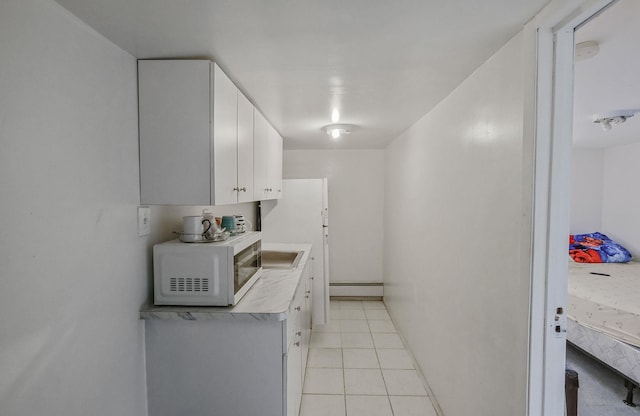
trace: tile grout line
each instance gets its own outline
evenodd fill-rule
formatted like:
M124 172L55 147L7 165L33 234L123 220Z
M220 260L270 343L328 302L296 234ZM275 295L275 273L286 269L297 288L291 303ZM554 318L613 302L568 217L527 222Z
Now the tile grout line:
M411 351L407 349L406 344L398 331L396 326L386 309L386 305L382 304L382 308L368 308L371 310L385 310L387 317L386 319L381 319L378 312L373 312L368 315L363 303L361 302L362 309L355 308L356 305L352 303L350 308L344 308L351 310L362 310L364 314L364 318L368 331L362 332L347 331L348 333L359 334L368 334L374 347L352 347L352 349L359 350L364 350L373 349L378 367L385 389L386 394L382 395L371 394L355 395L356 396L368 396L381 397L386 396L392 416L396 415L396 412L391 401L388 386L388 382L384 374L380 357L380 350L392 349L393 350L403 350L407 354L412 362L413 370L417 372L420 383L425 388L427 397L433 406L431 396L422 379L422 375L415 365L415 359ZM375 343L374 338L374 333L370 324L372 320L377 321L382 320L390 322L394 332L383 331L375 333L388 334L394 334L400 338L402 345L400 348L378 348ZM339 312L343 310L341 303L337 303L338 306L336 311L340 316L338 320L339 347L342 361L341 365L344 389L342 394L344 406L345 416L349 416L347 408L347 397L346 370L344 336L345 332L342 327L343 316ZM398 396L407 397L425 397L424 395L404 394ZM352 312L350 316L359 315ZM350 318L346 320L360 320L358 319ZM370 367L364 367L361 369L366 369ZM353 326L357 328L358 324ZM356 370L361 368L355 367ZM307 366L307 369L312 368Z

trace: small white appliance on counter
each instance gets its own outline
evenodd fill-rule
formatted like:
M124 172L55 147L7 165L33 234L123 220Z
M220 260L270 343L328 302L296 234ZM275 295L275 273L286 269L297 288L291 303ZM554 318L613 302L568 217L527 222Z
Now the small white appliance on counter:
M261 257L261 232L247 232L241 235L219 242L195 243L184 243L178 240L174 240L154 245L153 249L154 285L154 305L224 306L235 305L262 274Z

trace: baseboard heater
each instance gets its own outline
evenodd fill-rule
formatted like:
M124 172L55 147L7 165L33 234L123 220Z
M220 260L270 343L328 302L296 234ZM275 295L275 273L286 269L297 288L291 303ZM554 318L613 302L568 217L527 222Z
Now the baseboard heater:
M346 283L334 283L330 283L330 297L383 297L383 282L370 282L362 283L358 282Z

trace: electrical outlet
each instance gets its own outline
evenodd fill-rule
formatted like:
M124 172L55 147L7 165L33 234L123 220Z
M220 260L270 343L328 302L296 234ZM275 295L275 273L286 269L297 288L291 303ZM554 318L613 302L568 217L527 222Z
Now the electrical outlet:
M144 236L150 234L150 207L142 206L138 208L138 236Z

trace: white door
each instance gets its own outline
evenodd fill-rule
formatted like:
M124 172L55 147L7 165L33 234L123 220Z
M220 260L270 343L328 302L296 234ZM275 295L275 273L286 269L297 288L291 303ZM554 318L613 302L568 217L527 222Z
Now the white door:
M268 199L281 198L283 193L282 185L283 139L272 125L268 125L267 144L267 189L268 187L267 195Z
M269 156L268 149L268 134L269 124L263 115L256 109L254 109L254 200L263 200L267 199L268 186L267 169Z
M238 91L237 126L237 202L240 203L254 201L254 107L242 92Z
M320 271L323 272L323 281L315 283L314 290L320 290L324 288L322 292L322 297L324 304L324 323L329 322L330 318L330 296L329 291L330 273L329 260L330 256L329 249L330 227L329 229L328 181L325 177L323 180L323 239L323 269ZM323 285L323 288L318 286Z
M237 174L238 170L237 155L238 89L218 66L214 64L213 119L213 165L214 177L212 194L214 195L213 205L237 204Z

